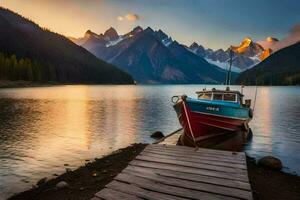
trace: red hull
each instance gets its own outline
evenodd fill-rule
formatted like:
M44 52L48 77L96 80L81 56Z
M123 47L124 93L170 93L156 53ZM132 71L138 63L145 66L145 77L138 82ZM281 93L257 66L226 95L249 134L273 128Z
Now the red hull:
M202 113L191 112L189 108L185 104L183 101L180 106L181 113L178 117L181 124L184 130L184 134L181 139L187 141L190 143L195 141L197 143L207 139L212 138L216 136L226 135L234 133L239 132L246 126L248 122L244 120L229 118L213 115Z

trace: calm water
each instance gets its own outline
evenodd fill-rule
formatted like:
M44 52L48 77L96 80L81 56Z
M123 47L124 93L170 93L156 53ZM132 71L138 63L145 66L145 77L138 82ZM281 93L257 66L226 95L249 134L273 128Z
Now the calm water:
M61 173L65 171L64 164L69 164L72 169L84 164L85 160L100 157L120 148L136 142L151 142L150 133L159 130L165 133L169 133L180 127L170 101L171 96L178 94L194 95L195 91L204 88L200 85L166 85L164 86L67 86L14 89L0 89L0 199L4 199L11 194L31 187L36 181L45 176L50 177L55 173ZM300 173L300 87L260 87L258 91L254 119L250 125L254 134L253 141L245 147L247 153L258 158L265 155L273 155L279 157L283 162L285 166L284 170L291 173ZM244 90L247 97L253 98L255 93L255 87L249 87Z

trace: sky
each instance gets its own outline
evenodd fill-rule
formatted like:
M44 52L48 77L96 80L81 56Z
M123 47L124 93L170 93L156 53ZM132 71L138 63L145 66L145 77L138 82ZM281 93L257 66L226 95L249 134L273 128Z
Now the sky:
M129 31L136 26L139 25L145 28L149 26L156 30L161 29L177 41L186 45L190 45L194 41L208 48L216 49L223 48L227 49L231 45L238 45L243 38L249 37L255 40L262 40L269 36L275 37L279 39L285 38L293 27L300 23L300 0L194 0L0 0L0 5L10 9L32 20L41 26L46 27L53 31L67 36L78 37L82 37L87 30L91 30L97 33L102 33L110 27L114 27L120 35Z

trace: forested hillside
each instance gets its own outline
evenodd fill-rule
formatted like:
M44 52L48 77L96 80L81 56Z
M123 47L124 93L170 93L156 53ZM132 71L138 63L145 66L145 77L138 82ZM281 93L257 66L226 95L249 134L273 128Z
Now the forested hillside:
M0 66L1 71L0 78L6 80L24 80L45 82L52 81L62 83L85 83L114 84L130 84L134 82L131 76L112 65L100 60L83 48L75 44L63 36L40 27L36 24L19 15L8 10L0 7L0 51L1 55Z
M37 82L46 81L54 81L57 79L56 75L55 68L49 64L47 65L43 65L38 62L39 61L29 59L27 58L22 58L18 59L15 55L7 55L3 53L0 52L0 79L3 80L11 80L13 81L18 80L33 81Z

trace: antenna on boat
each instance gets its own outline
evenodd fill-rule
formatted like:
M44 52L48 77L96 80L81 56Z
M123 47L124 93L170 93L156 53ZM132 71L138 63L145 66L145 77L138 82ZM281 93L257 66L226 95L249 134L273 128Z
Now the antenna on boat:
M230 59L229 60L229 68L227 74L226 81L226 85L230 85L231 78L231 74L232 62L233 54L232 45L229 50Z

